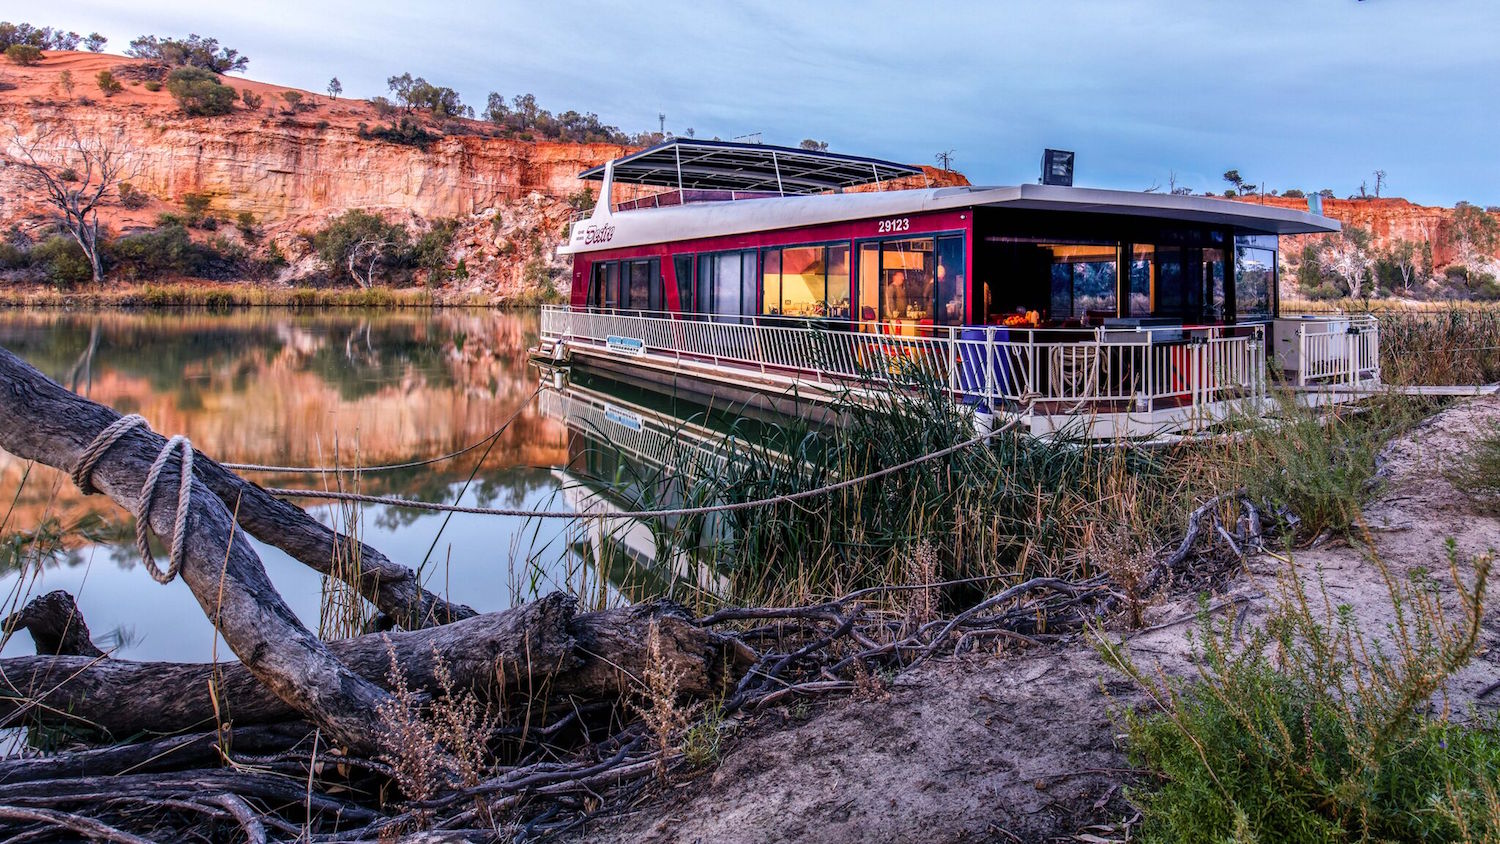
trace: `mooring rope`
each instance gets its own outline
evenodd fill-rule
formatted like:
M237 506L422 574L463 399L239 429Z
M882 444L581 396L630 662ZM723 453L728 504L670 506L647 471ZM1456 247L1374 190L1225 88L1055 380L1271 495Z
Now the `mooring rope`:
M1003 433L1016 426L1021 419L1018 415L1000 426L966 441L886 468L818 488L749 501L715 505L657 510L620 511L601 515L607 518L636 518L692 516L734 511L791 502L837 491L886 476L965 449ZM279 497L333 500L388 505L412 509L473 515L502 516L546 519L551 518L573 519L590 517L586 514L555 511L540 511L511 508L470 507L396 497L343 492L277 488L265 488L265 492Z
M178 576L184 556L188 517L191 508L194 451L189 438L177 434L167 440L150 467L137 499L135 510L136 522L136 544L148 573L161 584L168 584ZM166 572L160 569L149 546L150 513L160 476L172 454L180 450L179 483L176 509ZM98 461L120 438L136 427L150 428L145 419L136 413L119 417L98 434L80 456L71 473L72 479L86 495L98 492L92 481L92 474Z

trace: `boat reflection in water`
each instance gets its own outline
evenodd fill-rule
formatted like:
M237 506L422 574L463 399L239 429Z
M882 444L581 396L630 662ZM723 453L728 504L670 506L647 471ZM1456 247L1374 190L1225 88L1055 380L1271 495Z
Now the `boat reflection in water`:
M632 517L620 513L687 508L723 503L710 480L721 476L729 460L753 458L784 463L787 455L764 446L766 423L594 376L577 373L574 383L547 383L538 398L542 415L565 423L568 433L568 464L555 471L567 508L587 517L578 520L570 538L571 550L628 602L667 595L686 603L726 596L731 586L723 566L733 548L731 518L722 512L692 516Z

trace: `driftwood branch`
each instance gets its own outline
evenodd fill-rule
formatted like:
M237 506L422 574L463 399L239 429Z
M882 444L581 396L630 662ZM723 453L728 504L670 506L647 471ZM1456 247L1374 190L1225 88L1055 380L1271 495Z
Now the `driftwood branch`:
M666 666L681 677L681 692L700 696L713 691L729 672L754 660L733 637L695 626L673 605L655 604L577 615L575 600L558 592L536 602L434 628L367 635L327 645L332 657L358 677L373 684L387 685L393 654L409 689L438 689L438 661L442 661L457 688L473 690L481 699L498 700L511 693L546 692L592 700L618 698L639 686L646 668L648 631L656 625ZM50 723L70 722L106 731L111 736L211 729L222 716L242 726L294 719L307 714L272 692L244 665L103 660L79 656L27 656L0 660L0 724L14 723L19 716Z
M388 696L380 687L344 668L298 620L275 589L248 540L238 532L226 505L202 482L192 478L191 503L183 536L184 558L180 574L202 608L246 670L273 695L324 728L336 740L366 751L379 750L381 740L368 715ZM9 423L0 427L0 449L69 472L95 438L118 414L68 392L4 349L0 351L0 416ZM95 464L92 485L132 512L160 447L158 437L136 430L130 431ZM159 491L146 518L159 536L173 536L177 516L178 482L175 471L162 472ZM54 659L89 659L84 657L50 657Z
M72 595L62 590L56 590L34 599L0 623L6 641L16 630L25 629L32 637L37 653L41 655L67 655L89 657L102 657L106 654L92 642L89 630Z

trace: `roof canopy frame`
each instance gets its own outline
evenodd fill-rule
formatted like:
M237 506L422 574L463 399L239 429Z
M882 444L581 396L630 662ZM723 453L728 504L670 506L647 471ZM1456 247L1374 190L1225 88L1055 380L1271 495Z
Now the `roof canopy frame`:
M836 191L922 173L921 168L883 160L770 145L721 142L675 138L613 161L614 182L686 189L774 191L782 195L809 194ZM584 171L578 178L597 181L606 177L606 168L601 166Z

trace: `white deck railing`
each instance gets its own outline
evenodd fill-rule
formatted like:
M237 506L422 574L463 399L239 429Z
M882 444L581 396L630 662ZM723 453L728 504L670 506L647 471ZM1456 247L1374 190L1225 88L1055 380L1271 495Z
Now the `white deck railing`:
M1266 357L1263 326L1212 326L1160 329L1079 328L1069 329L916 327L905 324L860 325L857 330L836 330L810 323L759 317L692 317L551 307L542 311L542 339L626 356L641 355L728 374L760 375L771 381L855 388L871 382L909 382L914 375L933 380L956 398L986 411L1058 417L1132 415L1143 429L1161 421L1174 428L1220 419L1234 406L1260 406L1266 387ZM1373 354L1373 347L1360 346L1360 355Z
M1355 386L1380 381L1378 321L1372 316L1338 316L1298 320L1295 325L1297 355L1294 369L1298 387L1322 387Z

